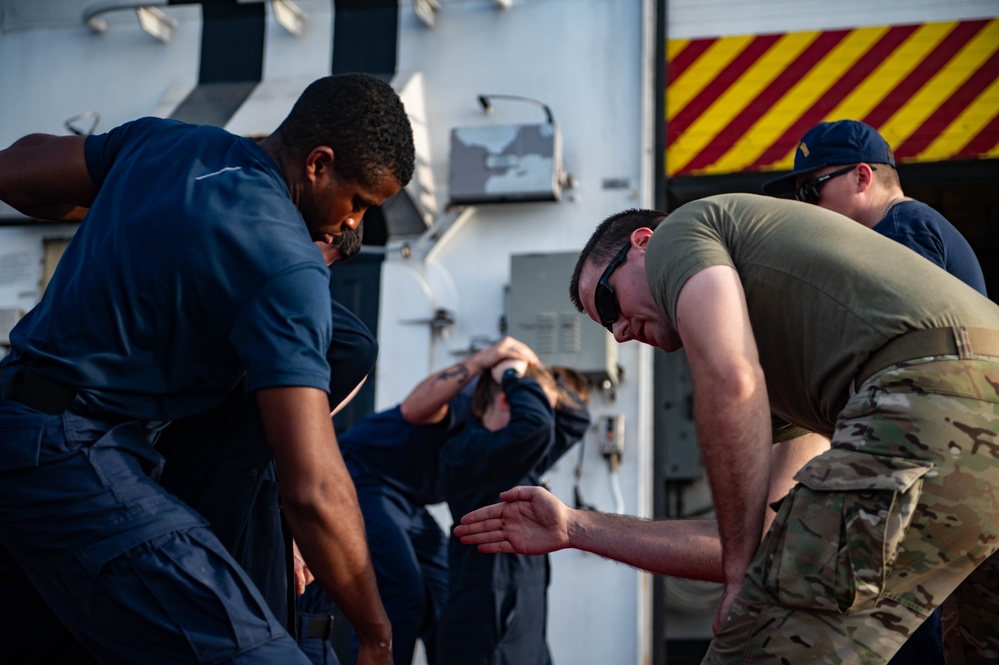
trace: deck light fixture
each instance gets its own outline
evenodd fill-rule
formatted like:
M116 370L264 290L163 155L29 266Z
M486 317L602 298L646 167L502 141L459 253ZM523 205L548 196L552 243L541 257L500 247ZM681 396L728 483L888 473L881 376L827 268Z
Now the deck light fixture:
M307 15L297 6L293 0L271 0L271 4L276 22L283 28L291 34L297 37L301 35L304 31Z
M107 2L88 6L83 13L83 22L96 34L103 34L107 29L107 21L100 15L113 11L131 9L135 10L139 24L142 30L162 43L169 43L178 22L165 14L156 5L163 6L166 2L156 3L129 3Z
M553 115L551 110L548 105L538 100L532 98L514 95L494 94L485 95L480 93L478 100L483 109L486 114L491 114L493 109L491 100L496 99L505 99L523 101L535 104L541 107L545 113L548 124L554 124Z

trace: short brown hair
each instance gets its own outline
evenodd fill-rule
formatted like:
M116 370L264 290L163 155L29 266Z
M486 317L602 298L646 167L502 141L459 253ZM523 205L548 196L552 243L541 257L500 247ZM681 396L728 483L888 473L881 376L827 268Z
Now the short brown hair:
M889 189L900 188L901 184L897 170L889 164L877 164L874 173L874 179L880 183L884 188Z
M559 396L558 400L561 405L575 406L572 396L566 395L567 391L577 396L584 406L588 405L592 382L587 376L571 368L553 365L550 369L558 387Z
M569 287L570 300L579 312L584 311L579 292L579 280L581 271L587 262L599 263L608 262L624 245L634 231L640 228L655 229L662 220L666 217L667 213L655 210L630 209L611 216L604 220L595 230L580 254L571 277Z

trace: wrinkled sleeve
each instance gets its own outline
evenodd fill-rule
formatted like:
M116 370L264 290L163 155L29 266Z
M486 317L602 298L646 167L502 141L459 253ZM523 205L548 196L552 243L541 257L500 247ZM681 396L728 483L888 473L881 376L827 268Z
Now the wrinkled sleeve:
M286 270L270 279L243 307L232 329L230 338L236 353L246 368L247 390L254 391L269 387L292 386L314 387L328 393L330 382L329 364L326 357L332 337L332 319L328 286L328 272L311 264L305 264Z

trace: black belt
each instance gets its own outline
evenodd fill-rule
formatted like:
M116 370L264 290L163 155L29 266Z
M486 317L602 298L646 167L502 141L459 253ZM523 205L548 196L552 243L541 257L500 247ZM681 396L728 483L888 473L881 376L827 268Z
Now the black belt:
M942 328L912 331L895 337L868 358L855 375L855 385L859 386L876 373L889 367L908 360L941 355L956 355L962 358L981 356L999 357L999 330L962 326L953 328Z
M77 390L57 382L41 377L25 368L10 368L5 373L11 374L3 386L0 397L18 402L35 410L50 415L58 415L64 412L77 396Z
M297 638L320 638L328 640L332 639L334 617L330 615L323 616L317 615L297 615L295 618Z

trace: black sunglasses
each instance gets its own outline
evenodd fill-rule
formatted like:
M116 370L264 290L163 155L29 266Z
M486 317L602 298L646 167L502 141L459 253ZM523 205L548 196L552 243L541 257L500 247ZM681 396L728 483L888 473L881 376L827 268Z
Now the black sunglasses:
M620 308L613 288L609 283L609 279L614 270L624 262L631 246L630 238L625 245L609 263L603 272L596 286L594 296L594 304L602 325L613 334L613 325L620 316Z
M811 204L817 204L820 197L820 190L822 185L826 182L831 179L848 173L855 169L857 165L851 165L842 169L805 181L802 185L798 187L795 194L795 198L799 201ZM872 171L878 170L873 166L871 166Z

